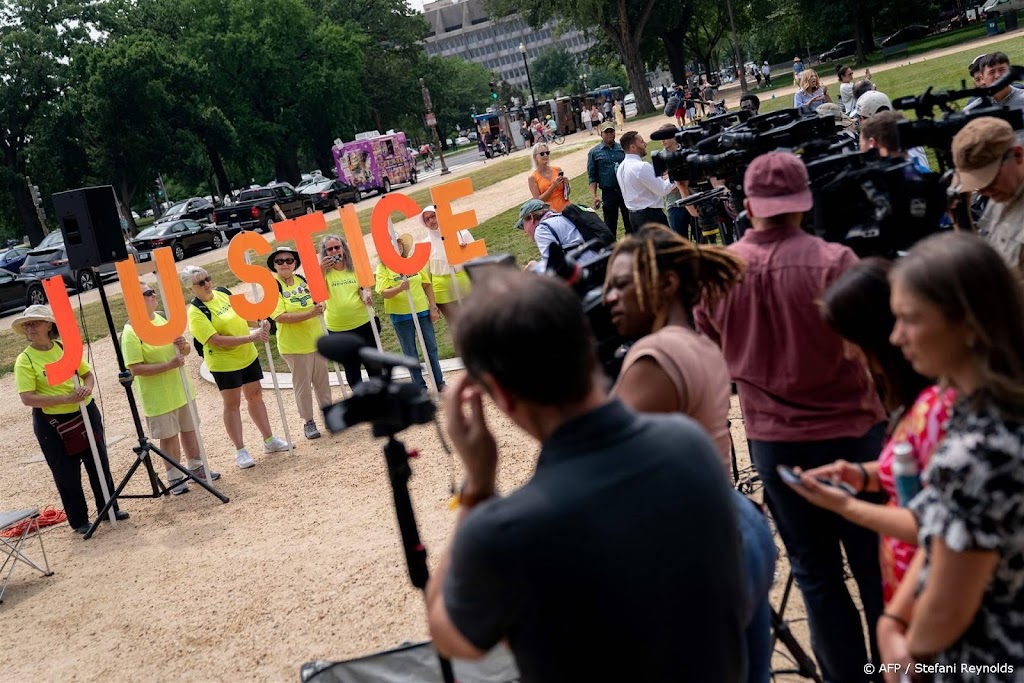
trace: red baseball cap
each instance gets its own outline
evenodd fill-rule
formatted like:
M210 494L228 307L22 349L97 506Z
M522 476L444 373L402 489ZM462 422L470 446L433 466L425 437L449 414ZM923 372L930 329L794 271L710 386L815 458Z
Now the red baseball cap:
M770 152L755 158L746 169L744 180L744 191L749 202L752 215L759 217L769 217L784 214L810 211L813 203L806 167L796 155L788 152Z

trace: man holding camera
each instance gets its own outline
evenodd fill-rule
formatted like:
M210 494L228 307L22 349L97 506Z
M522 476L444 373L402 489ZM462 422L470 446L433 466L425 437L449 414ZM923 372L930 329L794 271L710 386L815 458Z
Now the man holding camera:
M652 164L643 160L647 153L647 144L642 135L636 131L627 131L620 139L620 144L625 153L624 160L618 165L616 176L626 207L629 211L630 223L638 229L648 222L668 225L668 220L663 209L665 198L676 187L670 179L656 177Z
M813 208L806 167L799 158L789 152L771 152L753 159L744 175L745 206L753 227L729 247L747 263L745 276L716 307L693 311L697 328L719 344L738 392L753 462L764 485L766 501L777 524L807 608L815 655L827 681L849 683L865 681L865 662L878 661L873 628L869 629L873 648L865 649L861 618L846 586L841 551L845 552L857 583L869 626L875 623L883 608L877 535L812 505L781 481L778 465L808 469L842 458L853 463L876 460L881 449L885 415L862 361L845 352L843 340L824 323L817 304L823 290L858 259L850 248L807 234L801 227L804 214Z
M522 681L692 681L696 683L739 683L745 666L743 632L744 609L740 541L730 488L713 443L693 421L679 415L639 415L607 395L597 361L596 346L579 299L563 282L497 265L477 278L455 329L455 344L468 371L445 396L448 433L465 467L455 539L426 588L429 629L437 650L453 657L476 659L504 640L516 657ZM534 474L521 488L501 497L496 490L498 448L484 415L483 395L542 446Z
M990 199L978 223L978 230L1018 272L1024 275L1024 174L1024 148L1008 122L992 117L981 117L971 121L953 137L952 147L953 159L961 192L976 192Z

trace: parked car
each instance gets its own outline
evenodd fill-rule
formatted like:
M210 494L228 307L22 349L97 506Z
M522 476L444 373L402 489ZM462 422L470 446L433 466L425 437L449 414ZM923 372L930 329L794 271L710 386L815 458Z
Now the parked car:
M623 99L623 113L626 118L636 116L638 112L635 96L633 93L627 93Z
M456 137L455 144L458 146L469 145L471 142L469 138L464 136Z
M930 27L923 25L910 25L899 30L881 41L881 47L888 47L921 39L930 35L931 31Z
M0 268L15 273L19 273L24 262L31 247L17 246L0 253Z
M820 62L823 63L837 59L850 56L856 54L856 42L853 38L839 42L831 49L821 54L819 58Z
M131 245L136 251L138 262L151 260L154 248L171 247L175 261L181 261L189 254L204 249L216 249L221 247L223 243L220 231L210 225L202 225L192 220L182 220L171 223L163 223L149 227L140 232L138 236L132 240Z
M204 198L194 197L174 204L156 221L156 225L185 219L190 219L202 223L211 222L211 217L214 211L214 205L208 200Z
M35 304L46 304L46 296L42 284L37 278L26 276L20 276L10 271L0 269L0 310L7 311Z
M259 230L266 233L271 231L273 223L279 219L274 210L274 205L278 206L287 218L293 218L300 215L314 212L313 204L310 197L297 193L288 183L275 183L265 187L248 189L240 191L236 203L215 210L213 221L217 228L224 231Z
M85 268L72 272L66 253L63 234L58 230L46 236L39 245L29 252L21 270L22 275L31 276L40 280L59 275L64 279L66 285L81 291L93 290L101 280L118 277L114 263L102 264L98 270Z
M987 18L992 18L1002 15L1014 13L1024 8L1024 0L987 0L980 11L981 16Z
M362 199L360 191L356 188L336 180L326 179L321 179L320 182L300 188L300 193L309 196L312 201L315 210L323 211L340 208L343 204L357 203Z

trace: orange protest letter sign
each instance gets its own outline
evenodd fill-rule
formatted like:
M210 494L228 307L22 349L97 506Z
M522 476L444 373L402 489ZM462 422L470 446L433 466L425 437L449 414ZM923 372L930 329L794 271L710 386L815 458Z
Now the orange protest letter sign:
M141 341L154 346L163 346L171 344L175 339L183 334L187 325L187 316L184 299L177 276L173 253L170 247L161 247L153 252L157 275L167 296L163 304L167 324L159 326L154 325L149 317L138 280L138 274L134 261L130 259L117 262L116 267L130 323Z
M304 267L305 277L309 286L312 299L316 302L324 302L329 296L325 280L318 263L318 253L313 242L313 235L326 230L327 226L323 213L317 212L288 220L278 222L273 225L273 233L278 242L293 240L299 253L299 258Z
M345 238L348 244L359 286L369 288L374 286L375 278L357 216L353 204L345 204L339 212Z
M276 280L273 273L266 269L265 264L250 264L246 262L245 254L250 249L256 252L258 256L269 254L272 248L267 240L256 232L242 231L230 241L228 249L228 263L232 272L244 282L259 284L262 288L264 295L261 301L253 303L248 301L243 294L233 294L230 300L235 312L244 319L253 321L267 318L276 308L279 296Z
M43 281L43 286L61 338L63 353L60 359L46 365L45 372L49 385L54 386L69 380L75 375L83 356L83 343L65 286L62 276L53 276Z
M416 243L412 255L400 256L392 244L388 226L388 219L392 213L399 212L407 219L419 214L420 208L413 199L399 193L385 195L374 207L371 218L371 230L377 253L384 265L396 273L411 276L419 272L426 266L430 253L430 243Z
M471 179L467 177L431 188L431 196L436 210L440 231L444 240L444 245L449 264L459 265L467 261L488 255L486 245L481 239L461 246L457 235L460 230L468 230L478 225L475 209L454 214L450 203L458 198L471 195L473 191Z

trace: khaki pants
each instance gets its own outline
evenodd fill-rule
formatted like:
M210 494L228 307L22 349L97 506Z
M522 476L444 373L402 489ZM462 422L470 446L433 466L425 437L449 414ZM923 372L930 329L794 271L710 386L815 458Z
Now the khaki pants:
M327 364L325 359L317 353L308 354L281 354L291 371L293 387L297 406L301 418L305 421L313 420L312 397L311 388L315 391L318 403L321 409L333 403L329 383Z

